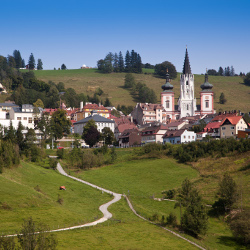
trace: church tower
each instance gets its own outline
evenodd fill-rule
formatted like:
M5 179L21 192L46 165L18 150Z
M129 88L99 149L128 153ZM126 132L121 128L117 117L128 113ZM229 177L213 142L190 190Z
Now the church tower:
M174 116L175 111L174 98L173 86L170 82L169 74L167 68L166 79L166 83L163 85L162 86L163 91L161 94L161 103L165 110L166 110L167 120L171 119L175 119L175 114Z
M184 59L184 62L183 71L180 77L180 96L178 102L178 111L180 111L180 118L190 116L194 116L197 109L196 104L196 98L194 98L194 77L192 73L191 74L191 69L189 61L188 52L186 47L185 61Z
M213 85L212 84L208 82L208 75L206 72L205 77L205 82L200 86L202 90L200 93L201 106L201 110L200 111L201 115L206 114L214 114L215 112L213 105L214 107L214 98L213 91L212 92Z

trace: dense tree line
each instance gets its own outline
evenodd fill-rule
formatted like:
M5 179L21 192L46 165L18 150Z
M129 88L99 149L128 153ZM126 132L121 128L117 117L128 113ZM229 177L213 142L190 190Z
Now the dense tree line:
M208 69L207 72L208 75L221 76L236 76L235 71L233 66L230 67L228 66L223 69L224 68L220 66L217 72L215 69Z
M99 70L103 73L120 72L143 73L142 72L142 62L140 54L136 52L133 49L130 53L127 49L127 51L124 59L121 51L118 53L120 54L109 52L104 59L102 59L98 60L97 64L98 70Z
M174 145L169 143L161 145L162 144L147 144L143 147L134 149L134 153L139 156L148 154L153 155L156 157L164 155L168 155L172 156L180 162L183 163L197 161L198 159L210 156L220 156L224 157L227 154L231 152L236 152L241 153L250 151L250 139L241 139L239 140L232 138L216 140L211 140L207 137L207 141L197 141L186 144Z

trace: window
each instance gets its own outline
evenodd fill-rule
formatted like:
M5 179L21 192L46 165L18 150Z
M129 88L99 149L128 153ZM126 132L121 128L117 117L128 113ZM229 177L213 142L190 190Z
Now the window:
M234 128L234 126L231 126L230 129L233 130Z
M206 100L205 103L205 107L208 108L209 108L209 100Z
M166 108L169 108L170 106L170 101L168 99L166 102Z
M32 123L32 119L33 118L29 117L28 123Z
M23 120L27 120L27 117L23 117Z
M184 136L184 140L186 137L187 136Z
M232 132L232 136L234 133L235 132Z
M188 85L188 81L186 81L186 85Z
M222 130L225 130L226 128L227 127L222 127Z
M21 120L21 117L17 117L17 120Z
M189 105L187 103L187 110L189 110Z

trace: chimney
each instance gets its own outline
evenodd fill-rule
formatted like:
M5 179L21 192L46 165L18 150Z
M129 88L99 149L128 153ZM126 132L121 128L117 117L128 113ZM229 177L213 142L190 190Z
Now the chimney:
M84 110L83 109L83 101L81 101L80 104L80 111Z

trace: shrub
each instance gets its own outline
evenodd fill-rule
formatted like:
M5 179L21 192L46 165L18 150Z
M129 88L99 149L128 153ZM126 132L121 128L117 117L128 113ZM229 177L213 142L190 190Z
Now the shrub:
M247 244L245 245L250 244L250 210L246 210L239 213L238 213L231 219L229 224L231 229L232 230L234 235L240 243Z
M177 219L176 215L171 212L167 217L166 221L167 220L166 224L167 223L169 225L176 226L177 224Z

